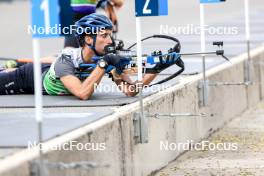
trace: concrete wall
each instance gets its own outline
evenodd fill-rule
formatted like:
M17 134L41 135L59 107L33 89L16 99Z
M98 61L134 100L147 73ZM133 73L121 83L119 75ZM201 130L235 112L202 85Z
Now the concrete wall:
M83 143L87 143L91 142L96 143L106 142L106 150L102 151L88 151L84 150L80 151L45 151L45 158L52 162L61 162L90 161L100 163L107 163L111 167L98 169L84 170L65 170L61 171L53 169L50 170L50 176L80 176L84 175L99 176L146 176L163 167L169 162L173 161L183 151L160 151L160 141L177 142L185 142L189 140L199 141L206 137L219 128L235 116L243 112L249 107L256 105L263 97L264 88L260 82L263 82L264 76L263 70L264 66L264 47L260 47L252 51L253 63L253 84L249 86L214 86L210 87L209 102L209 106L200 108L198 101L198 82L202 79L202 75L193 76L182 79L181 83L163 91L144 99L145 112L158 113L207 113L206 117L199 117L164 118L160 119L149 118L148 122L149 126L149 143L145 144L135 144L133 121L133 113L138 110L138 103L132 104L118 108L116 113L103 119L47 142L44 146L50 146L59 145L65 142L72 140ZM38 153L36 149L34 150L25 150L7 158L0 162L0 176L29 176L29 170L30 166L28 162L38 157ZM247 55L245 54L232 59L232 63L225 63L207 72L210 81L229 82L244 82L244 61Z

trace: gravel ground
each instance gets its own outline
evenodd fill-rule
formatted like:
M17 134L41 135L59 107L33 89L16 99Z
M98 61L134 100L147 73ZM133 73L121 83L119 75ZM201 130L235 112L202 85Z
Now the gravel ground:
M154 175L157 176L262 176L264 171L264 101L256 107L235 118L220 130L211 135L208 139L204 139L203 141L210 141L210 143L217 144L223 143L236 145L238 149L231 151L227 146L225 151L217 150L209 150L209 147L205 147L204 150L199 151L193 150L185 153L176 160Z

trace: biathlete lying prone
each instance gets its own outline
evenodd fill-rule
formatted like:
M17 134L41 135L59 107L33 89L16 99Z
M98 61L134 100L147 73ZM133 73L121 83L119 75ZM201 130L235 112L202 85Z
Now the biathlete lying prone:
M73 95L82 100L86 100L90 98L95 90L95 85L99 84L103 76L111 71L115 70L115 73L119 76L114 76L113 80L124 93L126 96L134 96L138 93L137 85L137 81L132 82L127 73L123 72L124 68L121 63L122 56L115 54L109 54L105 52L105 48L113 43L113 41L111 37L113 28L113 24L106 16L94 13L84 17L76 22L76 27L82 29L83 32L76 33L80 46L79 48L73 48L69 47L64 49L54 60L52 64L46 63L42 63L43 94L54 95ZM33 63L27 63L11 71L4 71L0 72L0 95L21 94L34 94L34 84ZM150 72L145 74L142 81L143 85L149 85L159 73L176 62L172 61L171 62L159 63L152 67ZM76 72L80 67L81 64L95 64L94 60L92 59L95 55L101 58L100 59L90 75L84 79L79 76ZM99 32L97 34L93 34L95 30Z

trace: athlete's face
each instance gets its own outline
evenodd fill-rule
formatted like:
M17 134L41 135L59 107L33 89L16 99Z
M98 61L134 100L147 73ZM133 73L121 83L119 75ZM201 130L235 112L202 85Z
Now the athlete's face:
M100 31L97 35L96 43L95 47L97 52L100 54L105 54L104 47L105 49L105 46L112 44L112 38L111 40L112 31L110 30L102 30L104 31Z

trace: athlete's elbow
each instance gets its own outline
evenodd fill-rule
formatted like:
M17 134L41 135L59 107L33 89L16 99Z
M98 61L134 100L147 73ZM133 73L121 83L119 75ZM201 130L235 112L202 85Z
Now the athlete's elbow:
M133 97L137 95L137 92L125 92L125 95L129 97Z
M90 98L86 96L78 96L79 99L83 101L88 100Z
M83 101L90 99L90 98L92 94L79 93L76 95L80 100L85 100Z

